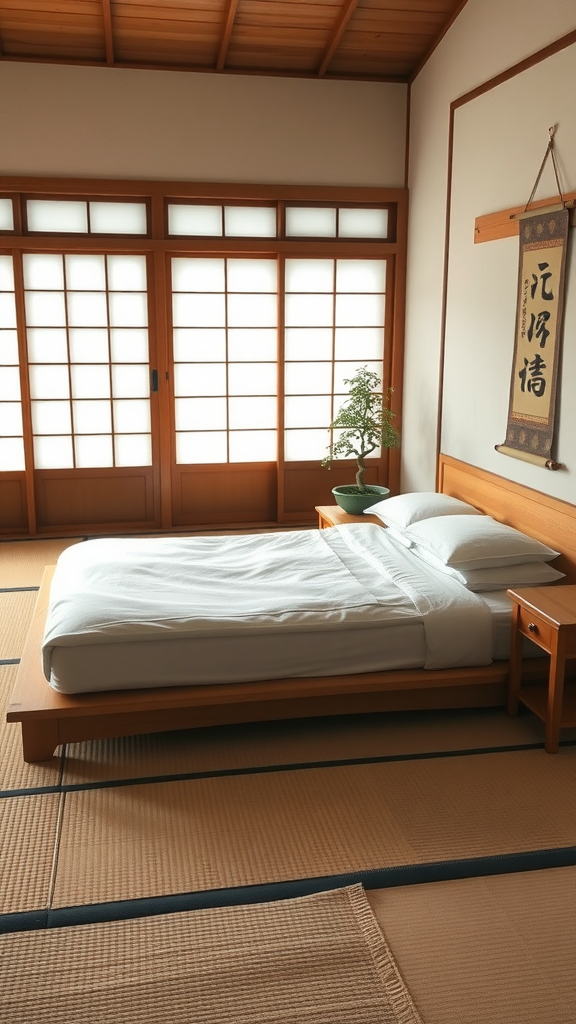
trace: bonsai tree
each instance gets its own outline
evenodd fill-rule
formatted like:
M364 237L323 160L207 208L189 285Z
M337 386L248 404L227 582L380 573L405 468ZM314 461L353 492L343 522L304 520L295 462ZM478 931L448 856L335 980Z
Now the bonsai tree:
M378 448L397 448L401 440L392 422L395 416L389 404L393 389L389 387L385 397L381 390L382 382L376 373L363 366L358 369L353 377L344 381L349 387L349 396L328 429L341 431L337 439L333 441L321 465L329 470L332 460L355 457L357 462L356 487L361 494L370 493L370 487L365 485L364 476L366 469L364 459Z

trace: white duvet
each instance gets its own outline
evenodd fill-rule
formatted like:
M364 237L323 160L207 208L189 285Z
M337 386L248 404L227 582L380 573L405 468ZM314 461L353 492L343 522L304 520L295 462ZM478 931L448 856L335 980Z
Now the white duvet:
M58 560L52 586L42 651L44 674L59 689L54 679L54 660L69 648L85 648L94 655L105 649L120 657L120 645L141 650L168 652L167 642L202 641L197 650L216 650L231 642L264 637L268 646L274 637L296 650L300 639L314 646L314 633L323 645L337 634L340 645L345 644L345 631L380 630L374 636L383 652L382 668L388 667L385 659L386 629L408 622L423 627L426 643L422 666L429 669L489 664L492 658L492 626L490 610L482 599L422 562L377 525L366 523L313 531L187 538L107 539L84 542L67 549ZM187 656L188 682L218 681ZM239 663L236 676L229 667L224 681L246 678ZM279 664L277 678L286 675L286 660ZM339 671L328 663L324 674ZM105 680L98 688L109 688Z

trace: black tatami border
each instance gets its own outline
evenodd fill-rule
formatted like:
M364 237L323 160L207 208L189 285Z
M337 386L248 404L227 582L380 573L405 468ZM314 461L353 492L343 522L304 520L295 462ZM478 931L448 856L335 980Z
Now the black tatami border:
M444 861L377 869L252 886L150 897L138 899L0 915L0 934L7 934L121 921L191 911L264 903L296 898L360 883L367 890L394 887L574 866L576 862L576 846L565 847L450 861Z

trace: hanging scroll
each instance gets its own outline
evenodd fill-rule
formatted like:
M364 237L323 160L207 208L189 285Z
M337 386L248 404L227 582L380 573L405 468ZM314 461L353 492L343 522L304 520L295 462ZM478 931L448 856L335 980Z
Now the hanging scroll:
M514 351L506 439L503 445L495 446L498 452L554 469L560 468L551 455L553 439L564 298L564 282L569 221L569 211L561 207L547 212L523 217L520 222L520 242L518 292Z

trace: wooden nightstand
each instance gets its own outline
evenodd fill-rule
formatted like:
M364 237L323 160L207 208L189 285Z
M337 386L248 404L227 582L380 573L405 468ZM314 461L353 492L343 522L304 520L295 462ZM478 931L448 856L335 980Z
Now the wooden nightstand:
M566 659L576 657L576 585L524 588L507 592L513 603L513 609L508 703L508 714L517 715L519 700L545 722L545 748L548 753L558 752L560 728L576 726L576 697L574 692L564 692L565 670ZM551 655L547 687L522 684L522 647L523 637L527 637Z
M352 515L345 512L337 505L332 506L317 506L316 508L319 518L319 529L328 528L337 525L353 523L362 523L371 522L384 527L382 521L375 515L370 514Z

